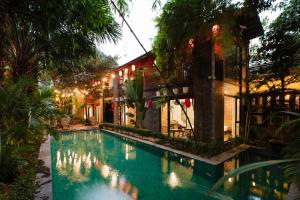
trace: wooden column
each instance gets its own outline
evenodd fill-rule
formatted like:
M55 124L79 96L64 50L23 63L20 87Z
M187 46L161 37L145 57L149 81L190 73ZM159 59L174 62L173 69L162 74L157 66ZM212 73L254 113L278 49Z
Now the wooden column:
M212 140L223 140L224 135L223 131L224 123L224 107L223 88L223 84L219 81L215 81L215 61L213 45L215 45L211 39L200 44L195 45L194 53L193 72L193 90L195 101L195 131L196 139L199 140L209 141Z

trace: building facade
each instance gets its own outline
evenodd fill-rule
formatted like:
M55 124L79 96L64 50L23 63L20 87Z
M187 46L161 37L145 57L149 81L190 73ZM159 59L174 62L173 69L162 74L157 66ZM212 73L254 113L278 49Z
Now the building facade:
M169 85L169 91L164 88L164 83L158 74L154 64L155 60L155 55L151 52L144 54L112 71L110 75L106 77L111 84L111 87L105 89L103 97L103 121L123 125L134 126L135 122L135 110L127 107L124 101L125 97L123 89L128 79L134 79L136 70L142 70L144 82L144 96L147 101L156 102L164 99L165 103L158 106L152 106L146 113L145 119L143 121L143 128L179 137L194 137L200 140L209 140L227 141L236 137L241 133L241 124L243 117L245 102L242 95L246 93L247 77L249 69L249 44L250 40L262 34L263 30L258 15L254 15L249 18L243 20L243 32L242 41L237 42L231 41L232 45L226 50L226 53L220 53L222 48L219 41L212 37L204 41L201 46L201 52L200 59L201 67L189 64L177 67L173 75L173 80ZM189 123L187 118L182 109L183 106L191 123ZM213 26L212 31L218 30L220 28Z

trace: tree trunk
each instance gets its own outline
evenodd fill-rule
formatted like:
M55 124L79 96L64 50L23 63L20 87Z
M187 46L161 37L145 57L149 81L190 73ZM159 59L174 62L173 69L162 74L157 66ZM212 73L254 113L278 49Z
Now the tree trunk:
M142 105L138 102L134 103L136 104L136 128L142 128L143 116L142 117L141 107Z
M283 108L284 107L285 99L285 80L284 82L285 76L282 76L280 77L281 85L280 100L280 104Z

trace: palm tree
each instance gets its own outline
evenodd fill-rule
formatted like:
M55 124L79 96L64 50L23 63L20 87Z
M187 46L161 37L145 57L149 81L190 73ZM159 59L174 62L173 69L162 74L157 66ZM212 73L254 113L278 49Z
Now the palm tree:
M125 95L126 97L125 102L129 107L136 108L136 127L141 128L143 120L144 120L147 109L145 105L145 99L143 96L143 83L144 81L141 73L141 69L136 72L136 79L134 80L129 79L128 78L126 87L124 89Z

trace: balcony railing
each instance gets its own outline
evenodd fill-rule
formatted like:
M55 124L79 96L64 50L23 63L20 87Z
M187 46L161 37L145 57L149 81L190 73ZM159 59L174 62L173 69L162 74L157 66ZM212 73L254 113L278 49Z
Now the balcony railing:
M104 98L111 97L113 97L113 89L112 88L110 89L104 89L103 94Z

